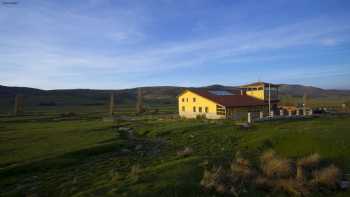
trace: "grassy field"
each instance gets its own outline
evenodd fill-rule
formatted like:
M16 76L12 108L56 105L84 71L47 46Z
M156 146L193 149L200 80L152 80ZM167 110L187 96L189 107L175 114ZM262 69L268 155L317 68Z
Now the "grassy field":
M0 196L221 196L213 191L206 191L199 185L205 166L219 165L231 160L237 151L242 152L244 156L254 161L257 155L267 149L273 149L280 155L292 158L300 157L312 153L319 153L325 161L334 163L346 172L350 174L350 117L326 117L303 120L267 122L256 124L248 130L239 128L233 121L179 120L163 115L173 111L173 107L161 109L158 115L133 116L133 120L121 120L117 122L103 122L101 117L106 113L100 108L95 110L91 109L74 114L68 115L60 111L51 110L33 111L21 117L0 116ZM342 191L338 192L326 191L322 193L313 194L313 196L349 196L350 192ZM265 196L269 193L251 188L243 196ZM176 152L186 147L193 149L193 153L187 157L178 157ZM133 115L133 108L121 108L119 113ZM288 196L283 193L273 193L272 196ZM124 131L132 128L133 136Z

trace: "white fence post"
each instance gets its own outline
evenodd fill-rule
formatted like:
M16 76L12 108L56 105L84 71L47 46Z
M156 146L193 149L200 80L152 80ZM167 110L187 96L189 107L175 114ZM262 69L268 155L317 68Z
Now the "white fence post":
M300 114L300 110L298 108L296 111L296 116L299 116Z
M282 108L280 111L280 116L284 116L284 110Z
M291 117L292 115L292 111L290 110L288 110L288 116Z
M270 113L270 117L273 118L274 116L274 111L271 111Z
M251 113L249 111L248 114L247 120L250 125L251 122Z
M260 110L260 119L263 119L263 115L264 115L262 110L261 112Z
M312 116L313 114L313 110L311 108L309 111L309 115Z

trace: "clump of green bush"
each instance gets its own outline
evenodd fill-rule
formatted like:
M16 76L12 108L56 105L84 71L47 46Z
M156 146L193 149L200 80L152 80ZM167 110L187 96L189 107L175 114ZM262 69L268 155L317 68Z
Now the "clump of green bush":
M238 154L236 154L235 158L231 161L229 169L225 169L221 166L210 169L205 169L203 177L200 183L205 189L214 190L220 193L229 194L236 196L239 196L242 192L246 191L249 186L253 185L257 188L266 191L273 192L277 191L286 193L292 196L306 196L313 192L320 191L337 189L341 176L341 172L339 168L332 164L328 166L321 166L320 162L321 160L319 154L313 154L296 160L280 157L273 150L269 150L262 153L259 158L259 163L257 166L253 166L249 160L245 159Z

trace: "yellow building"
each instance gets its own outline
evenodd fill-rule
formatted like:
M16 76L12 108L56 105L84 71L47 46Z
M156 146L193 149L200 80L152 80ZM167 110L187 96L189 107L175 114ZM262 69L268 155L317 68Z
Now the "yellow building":
M267 112L269 105L265 91L266 91L265 83L258 83L254 84L250 84L246 86L242 86L241 89L233 90L217 90L195 89L188 89L182 92L178 97L179 117L190 118L204 117L210 119L222 119L226 118L233 119L240 119L246 117L247 112L255 112L262 111ZM278 93L274 92L273 102L270 103L276 104L278 101ZM272 91L272 86L278 91L277 85L270 85Z
M268 83L262 82L257 82L251 84L240 86L241 90L245 92L247 94L245 95L251 96L258 99L263 100L268 104L270 99L271 110L276 110L279 101L278 90L279 86L275 84Z

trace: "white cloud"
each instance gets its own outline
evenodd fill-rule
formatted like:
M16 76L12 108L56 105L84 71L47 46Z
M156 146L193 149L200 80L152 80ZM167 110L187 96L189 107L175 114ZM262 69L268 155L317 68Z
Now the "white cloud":
M108 17L84 15L74 10L66 10L62 12L55 12L42 7L40 12L31 12L24 14L28 20L18 21L14 26L27 28L23 34L20 29L13 34L7 33L1 33L0 48L0 82L15 85L23 85L48 88L53 87L77 87L79 83L77 79L83 79L93 78L97 80L106 75L124 76L130 74L151 73L183 67L201 66L211 61L222 62L236 62L242 60L247 61L247 55L263 51L280 49L311 44L319 44L321 38L338 32L350 27L350 24L339 24L323 19L310 20L294 24L287 24L254 32L228 32L208 38L195 38L190 41L175 42L158 40L159 41L148 46L147 37L147 32L144 27L144 20L139 21L136 13L123 11L105 15ZM321 44L329 46L337 43L337 39L332 37L321 40ZM98 1L90 1L92 7L97 5ZM66 81L57 81L60 77Z

